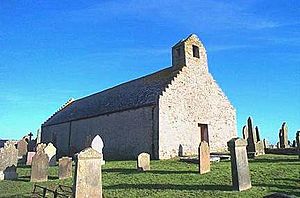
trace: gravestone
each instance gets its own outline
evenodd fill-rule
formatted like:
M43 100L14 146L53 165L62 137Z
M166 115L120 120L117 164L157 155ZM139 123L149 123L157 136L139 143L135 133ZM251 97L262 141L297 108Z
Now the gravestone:
M286 148L290 147L288 145L288 128L286 123L285 121L282 125L281 129L279 131L279 136L280 148Z
M104 144L101 137L98 135L96 135L92 141L91 143L91 147L102 155L101 162L102 166L103 165L105 164L105 160L103 158L103 154L102 149L103 151Z
M75 173L73 187L73 198L94 197L98 197L102 198L102 181L101 176L102 178L101 171L101 154L97 151L90 147L85 149L78 154L76 155L75 164Z
M256 125L255 129L253 126L253 122L251 117L249 117L247 121L247 126L246 124L243 128L243 140L244 138L247 142L247 152L249 156L256 156L265 154L265 150L264 143L260 138L259 128Z
M49 166L55 166L56 164L56 148L52 143L48 143L48 144L45 149L45 153L48 155L49 159Z
M41 143L41 130L39 129L37 130L37 134L36 143L37 145Z
M28 150L27 149L28 144L25 138L23 138L23 139L17 142L18 155L19 159L21 159L25 156L26 156Z
M3 148L0 148L0 180L5 180L16 179L18 176L16 172L16 168L18 159L18 151L15 147L15 144L11 141L6 141Z
M296 136L296 145L298 152L299 158L300 160L300 131L297 131Z
M32 157L31 170L31 182L40 182L47 181L48 177L49 158L44 149L45 147L45 145L43 144L39 144L37 148L37 150L36 154Z
M265 148L270 148L270 145L266 139L263 139L264 148L267 149Z
M27 155L26 165L31 165L33 156L37 153L35 152L28 152Z
M150 154L146 153L142 153L138 155L137 164L137 170L140 171L146 171L150 170Z
M59 179L64 179L72 177L72 158L68 157L63 157L59 159Z
M210 149L208 143L206 141L202 141L199 146L198 149L199 168L199 173L202 174L209 172L210 172Z
M233 189L236 190L241 191L246 190L251 188L251 184L250 173L248 164L248 160L246 148L247 143L244 139L238 138L232 138L227 144L229 148L231 156L231 167L232 177Z

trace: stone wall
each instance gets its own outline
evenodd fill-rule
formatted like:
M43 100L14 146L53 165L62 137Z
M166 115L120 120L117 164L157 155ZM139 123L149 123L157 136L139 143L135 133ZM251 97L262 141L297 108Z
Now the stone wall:
M208 71L206 52L202 44L197 37L192 36L184 42L186 66L181 67L181 71L177 75L159 98L159 159L165 159L177 156L179 151L179 146L182 146L184 155L197 154L197 149L200 142L200 129L197 124L208 124L209 137L209 141L211 152L222 151L227 150L227 141L237 135L236 122L236 113L234 108L224 94ZM192 45L198 46L200 50L200 59L192 56Z
M150 106L136 109L108 114L86 119L79 120L57 125L42 127L42 134L43 142L51 141L51 133L56 135L59 157L65 150L65 145L68 145L68 138L64 135L69 125L71 127L70 146L71 154L76 153L84 149L90 142L95 135L100 135L104 143L103 153L105 159L135 159L139 153L144 152L152 154L154 150L153 139L155 124L153 120L155 116L153 115L156 111L154 107Z

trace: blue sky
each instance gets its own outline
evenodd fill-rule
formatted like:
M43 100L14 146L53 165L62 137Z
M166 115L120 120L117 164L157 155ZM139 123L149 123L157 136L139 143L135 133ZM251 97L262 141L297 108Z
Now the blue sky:
M273 143L278 142L278 130L284 120L289 124L289 139L293 139L300 125L300 0L281 0L273 1L265 0L237 1L168 1L164 0L156 1L131 0L127 1L63 1L20 1L2 0L0 6L0 138L19 139L29 131L35 132L45 120L65 102L72 97L76 99L121 83L156 71L171 65L170 47L191 33L196 33L206 46L209 60L209 70L237 109L238 121L238 134L241 135L241 129L249 115L253 117L255 125L259 126L262 138L266 138Z

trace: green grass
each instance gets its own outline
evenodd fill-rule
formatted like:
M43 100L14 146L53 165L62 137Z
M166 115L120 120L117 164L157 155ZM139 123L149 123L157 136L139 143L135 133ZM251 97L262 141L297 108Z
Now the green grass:
M211 167L211 172L200 176L197 172L198 168L196 164L181 162L175 160L151 161L151 171L147 172L136 172L136 161L118 161L106 162L102 169L103 190L105 197L201 197L254 197L258 198L273 192L279 192L291 195L300 196L300 163L298 156L278 155L264 155L250 161L251 178L253 187L249 190L241 192L232 191L231 182L231 177L230 162L213 163ZM0 197L29 197L33 188L33 183L29 182L30 178L30 167L22 167L18 168L19 178L17 181L0 181ZM71 186L72 179L62 180L58 180L57 173L57 167L51 167L49 170L49 181L40 183L40 185L52 188L59 184Z

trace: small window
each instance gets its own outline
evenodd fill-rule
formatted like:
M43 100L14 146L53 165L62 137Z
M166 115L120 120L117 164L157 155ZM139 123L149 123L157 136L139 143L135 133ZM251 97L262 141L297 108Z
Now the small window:
M176 52L177 57L180 57L181 56L181 52L179 51L181 51L179 47L178 49L177 47Z
M199 47L194 45L192 46L193 48L193 57L200 58L199 53Z

